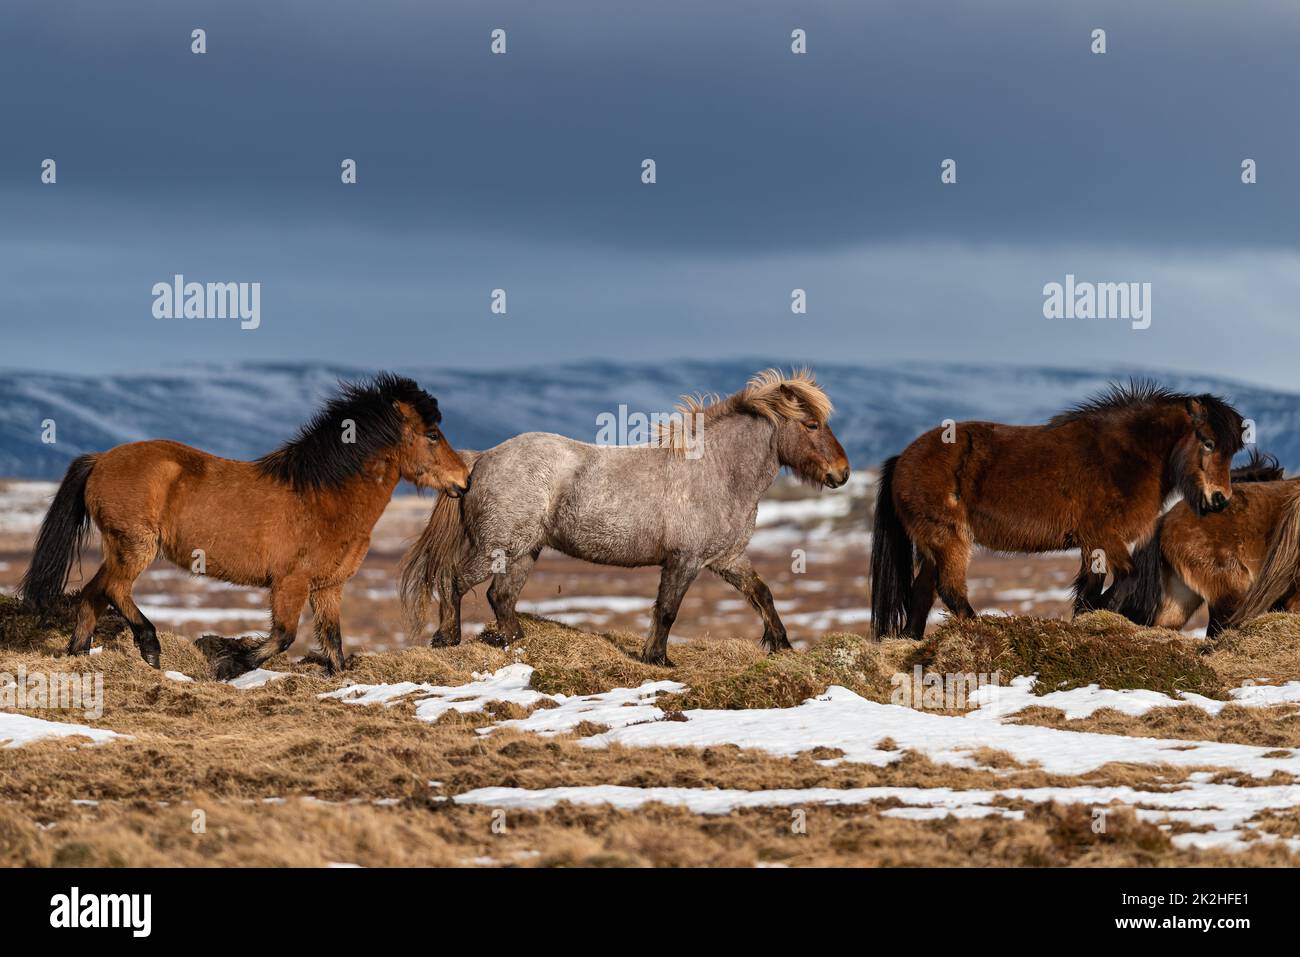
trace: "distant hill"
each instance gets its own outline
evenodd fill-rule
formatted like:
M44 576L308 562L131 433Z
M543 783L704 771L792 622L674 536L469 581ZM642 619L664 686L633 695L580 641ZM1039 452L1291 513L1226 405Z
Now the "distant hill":
M180 367L175 370L104 377L15 371L0 372L0 478L56 478L74 455L144 438L173 438L228 457L253 458L288 438L341 378L359 378L374 370L327 364L247 363ZM1145 375L1178 390L1220 392L1257 423L1260 446L1278 456L1290 471L1300 470L1300 395L1217 378L1122 367L1088 370L965 364L907 363L881 367L820 363L815 370L837 406L834 427L855 466L873 465L944 419L982 418L1021 423L1038 422L1115 381ZM735 391L756 369L781 364L771 359L661 363L598 361L487 372L418 367L402 368L438 397L448 435L460 447L485 448L521 431L550 430L588 441L595 439L598 415L624 404L633 412L669 411L681 393ZM41 444L41 422L55 420L58 443Z

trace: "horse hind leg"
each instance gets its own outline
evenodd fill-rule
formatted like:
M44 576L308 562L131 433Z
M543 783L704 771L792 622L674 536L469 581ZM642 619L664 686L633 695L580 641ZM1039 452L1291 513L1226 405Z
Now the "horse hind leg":
M517 617L515 604L541 550L535 550L507 563L506 571L494 574L488 593L488 600L495 616L495 625L490 629L484 629L479 639L503 647L524 637L524 631Z
M966 577L970 559L970 541L960 538L955 538L932 549L934 557L936 585L939 596L953 615L959 618L975 618L975 612L969 601ZM913 623L913 628L923 628L924 624Z
M927 622L936 598L937 566L933 559L922 554L916 577L913 582L908 622L912 639L919 641L923 639Z
M92 643L94 630L98 620L108 608L109 602L104 590L105 572L102 565L81 592L76 623L69 644L67 653L72 656L89 653Z
M103 586L104 595L128 623L143 660L152 667L160 668L161 649L155 626L145 617L134 601L132 593L134 582L148 567L157 553L158 543L156 537L150 534L131 536L115 533L104 533L103 538L105 561L99 572L104 573Z
M682 598L700 570L700 566L692 561L677 560L666 563L662 571L651 631L643 648L642 661L651 664L672 667L672 663L667 656L668 634L676 618Z
M442 571L438 577L439 603L439 626L429 643L432 648L458 645L461 640L461 605L464 595L492 574L493 553L485 550L478 550L473 552L457 565Z

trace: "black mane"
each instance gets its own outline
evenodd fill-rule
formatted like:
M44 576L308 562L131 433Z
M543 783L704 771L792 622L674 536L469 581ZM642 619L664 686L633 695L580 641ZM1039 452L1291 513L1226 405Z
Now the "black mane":
M1261 452L1257 447L1250 451L1248 461L1242 465L1234 467L1231 471L1231 479L1232 483L1247 482L1266 482L1282 480L1285 476L1285 472L1276 456Z
M389 373L381 373L368 382L351 383L341 382L339 393L299 431L297 436L274 451L255 461L261 473L291 485L297 491L337 489L357 474L368 460L378 453L397 444L402 437L402 417L393 404L399 401L411 405L429 429L435 427L442 421L436 400L410 379ZM350 419L355 423L355 442L344 442L344 421Z
M1243 449L1243 420L1240 414L1222 398L1209 393L1197 394L1175 392L1149 380L1132 380L1126 385L1113 382L1105 391L1049 419L1048 426L1057 426L1139 406L1172 403L1185 405L1194 400L1201 404L1207 423L1215 437L1216 445L1229 447L1234 453Z

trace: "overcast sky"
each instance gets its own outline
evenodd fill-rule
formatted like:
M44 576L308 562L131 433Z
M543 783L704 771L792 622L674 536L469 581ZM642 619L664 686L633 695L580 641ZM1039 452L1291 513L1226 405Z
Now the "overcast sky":
M1300 7L1288 0L1045 3L1041 0L850 2L453 0L281 1L5 0L0 21L0 368L143 371L195 360L322 359L372 365L506 366L591 357L643 360L764 354L782 360L882 363L905 358L1073 365L1128 363L1211 372L1297 389L1300 348L1300 129L1294 109L1300 82ZM261 328L245 332L232 322L154 319L152 287L179 272L189 280L261 282ZM1135 331L1124 321L1043 318L1043 285L1070 274L1095 282L1151 282L1151 328ZM491 289L507 290L507 316L490 314ZM790 291L807 289L808 315L790 313ZM807 30L807 55L790 53L791 29ZM508 53L491 55L489 32L506 29ZM342 159L358 161L358 184L340 183ZM1242 159L1257 160L1259 183L1241 184ZM206 29L208 53L191 54L191 30ZM57 185L40 183L42 160L57 160ZM943 159L957 160L957 184L939 182ZM1090 53L1092 29L1105 28L1107 53ZM641 183L641 161L657 161L657 184Z

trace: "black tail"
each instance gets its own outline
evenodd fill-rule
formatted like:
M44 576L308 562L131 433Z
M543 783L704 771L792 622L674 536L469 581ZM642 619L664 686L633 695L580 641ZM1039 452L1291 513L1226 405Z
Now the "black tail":
M89 517L84 500L85 486L99 456L88 454L77 458L70 465L40 528L31 563L19 586L19 594L24 603L40 612L49 611L62 596L73 561L78 557L89 527Z
M872 619L874 633L878 640L909 628L908 618L913 579L913 544L897 513L892 492L894 472L898 460L896 456L884 461L878 483L873 528L871 566L872 592Z
M1161 545L1161 527L1158 523L1152 538L1133 554L1134 568L1132 574L1118 585L1109 600L1110 609L1143 626L1153 626L1164 598L1165 565Z

